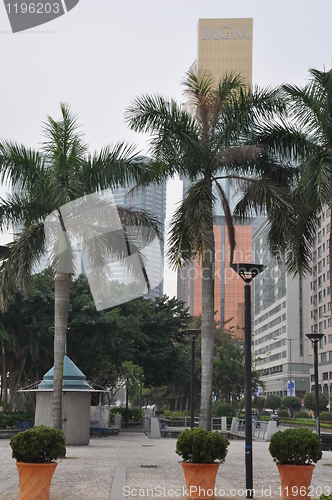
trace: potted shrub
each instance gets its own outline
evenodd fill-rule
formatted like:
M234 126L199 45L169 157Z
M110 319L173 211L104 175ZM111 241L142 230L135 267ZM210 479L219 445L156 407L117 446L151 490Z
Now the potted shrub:
M280 431L272 435L269 447L269 451L274 460L277 464L282 485L282 498L295 500L297 499L310 500L309 491L314 465L312 465L322 458L321 443L318 435L313 433L310 429L304 428L289 428L284 431Z
M216 431L207 431L202 428L192 428L181 432L177 440L176 447L176 453L181 456L183 460L181 463L185 478L187 490L187 498L204 500L205 499L213 500L215 496L214 492L216 476L220 463L224 462L229 444L229 441Z
M15 458L19 476L19 488L20 486L19 500L36 500L42 498L48 500L51 481L54 472L57 465L56 458L65 453L65 438L62 431L45 426L39 426L19 433L11 439L10 444L12 451L12 457Z

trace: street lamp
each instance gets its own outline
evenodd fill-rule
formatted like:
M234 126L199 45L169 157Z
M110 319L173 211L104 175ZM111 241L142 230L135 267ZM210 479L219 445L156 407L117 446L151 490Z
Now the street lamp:
M319 402L318 379L318 342L324 337L324 333L311 333L305 335L312 343L314 347L314 367L315 389L315 408L316 428L316 432L320 438L320 425L319 406Z
M251 281L267 267L260 264L247 263L231 264L232 269L240 276L245 283L244 290L245 320L245 416L245 454L246 476L246 498L253 498L253 469L252 446L252 405L251 382L251 325Z
M184 331L192 340L191 345L191 400L191 404L190 409L191 407L190 416L190 424L191 428L194 428L194 422L195 400L195 340L201 332L201 330L199 329L189 329Z

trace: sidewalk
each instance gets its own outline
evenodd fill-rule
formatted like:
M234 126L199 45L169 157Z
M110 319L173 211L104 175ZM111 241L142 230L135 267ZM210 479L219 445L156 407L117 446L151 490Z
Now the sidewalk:
M123 500L127 497L132 498L185 498L184 489L185 484L179 456L175 452L176 439L149 439L144 433L123 431L117 436L91 438L89 446L81 447L67 447L66 459L60 459L52 481L50 496L50 500L100 500L104 499L115 500ZM245 480L244 441L233 440L230 444L225 463L219 467L216 486L220 491L218 496L233 498L245 498ZM281 498L279 472L268 451L268 443L255 441L253 445L255 498ZM18 481L15 462L11 457L11 450L9 440L4 439L0 441L0 500L18 500ZM314 498L318 498L322 492L332 492L332 452L323 452L323 458L315 467L312 483Z

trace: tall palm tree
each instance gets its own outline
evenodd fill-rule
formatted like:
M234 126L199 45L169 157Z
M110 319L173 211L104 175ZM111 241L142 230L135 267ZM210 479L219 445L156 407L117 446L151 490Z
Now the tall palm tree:
M285 176L284 189L290 188L284 198L287 202L277 213L269 207L269 201L260 195L267 183L274 184L261 170L255 172L255 180L247 183L244 196L235 211L241 216L246 216L253 210L266 209L270 223L269 237L271 248L286 255L286 265L289 272L304 274L310 271L312 246L316 233L316 216L325 204L332 208L332 70L327 72L311 68L309 72L311 77L308 83L302 87L286 84L282 88L282 93L286 106L286 112L282 121L271 120L256 128L254 141L267 147L277 160L277 164L275 178ZM330 231L330 285L332 291L332 231ZM261 184L256 183L259 177Z
M171 222L168 256L173 267L178 268L195 257L200 259L202 268L202 363L200 425L209 430L211 423L211 404L213 361L214 297L214 259L215 247L213 229L213 220L217 199L221 201L227 225L232 253L235 246L235 233L227 196L222 186L222 179L242 176L243 170L260 159L261 149L254 146L245 146L244 140L253 123L265 114L266 119L272 115L278 103L276 91L270 90L256 91L252 92L247 89L238 75L228 75L216 85L209 74L197 74L189 71L184 81L185 93L188 99L188 111L174 101L158 96L145 95L136 99L126 112L126 119L133 130L152 134L150 153L153 160L146 182L153 180L161 181L176 174L187 177L191 183Z
M95 252L92 256L97 262L96 281L105 279L105 263L110 252L115 251L120 258L137 247L137 233L132 239L127 228L135 221L140 227L149 226L158 230L155 219L137 211L118 210L124 226L124 239L119 238L119 232L113 231L110 237L107 233L107 224L112 225L112 220L94 219L95 225L91 228L83 225L80 217L73 217L71 212L65 220L64 207L70 206L73 213L81 209L80 200L85 200L87 195L93 196L96 192L138 181L140 171L146 167L135 159L133 148L121 143L112 148L107 147L92 155L88 153L88 148L82 139L77 120L67 105L61 104L61 118L58 122L49 116L44 125L45 140L40 151L35 151L13 142L5 141L0 142L0 178L1 182L10 181L14 187L13 194L0 201L0 230L14 229L16 233L14 241L9 244L10 252L3 259L1 266L0 297L5 308L10 293L17 287L24 292L28 291L31 277L45 254L46 243L52 243L53 260L52 265L56 272L55 286L54 377L52 412L52 427L62 429L62 378L68 319L70 284L70 273L74 272L73 257L73 239L68 230L68 224L85 238L85 243L94 247ZM108 207L108 201L102 196L96 200L97 209L103 215ZM44 233L47 227L48 239Z

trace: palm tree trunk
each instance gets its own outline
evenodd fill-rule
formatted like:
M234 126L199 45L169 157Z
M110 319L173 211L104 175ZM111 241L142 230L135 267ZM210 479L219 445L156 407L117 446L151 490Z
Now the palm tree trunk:
M202 366L201 385L200 426L207 430L211 430L212 402L212 380L213 374L214 328L214 266L211 257L202 258L202 330L201 353L201 362Z
M55 282L55 318L54 341L54 376L53 389L52 412L52 420L51 427L58 429L62 429L62 393L63 371L63 366L65 350L67 330L69 307L70 283L69 274L67 273L57 272Z

